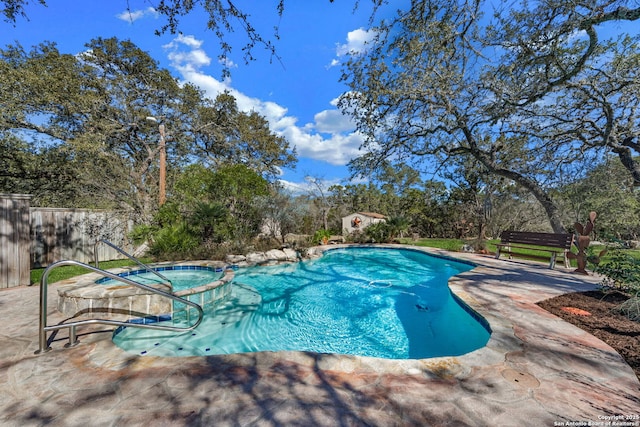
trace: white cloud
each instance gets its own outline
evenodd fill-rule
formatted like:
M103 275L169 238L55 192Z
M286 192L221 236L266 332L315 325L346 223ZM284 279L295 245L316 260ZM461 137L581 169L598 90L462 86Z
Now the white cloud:
M180 71L184 80L194 84L206 92L210 98L214 99L218 93L221 93L227 91L233 92L228 81L222 82L211 76L186 68L183 68L178 70Z
M331 68L340 64L340 62L339 60L334 58L326 68Z
M287 191L294 195L299 195L313 193L317 191L317 185L306 178L304 181L299 182L295 182L284 180L279 180L279 182L284 188ZM333 185L341 184L342 180L340 179L326 180L328 179L320 179L320 185L325 191Z
M288 114L287 108L271 101L265 101L247 95L233 88L230 79L220 81L200 69L210 64L210 59L202 48L202 42L191 36L181 36L164 46L174 68L182 75L182 79L198 86L212 99L225 90L232 94L236 99L238 107L241 111L256 111L267 119L273 131L285 137L291 145L296 147L298 156L326 162L340 166L345 165L353 158L360 154L359 148L363 140L360 134L352 131L355 127L347 117L342 115L337 109L327 109L314 115L314 123L309 123L302 126L297 125L298 118ZM324 138L319 132L331 134L330 138ZM330 105L337 106L337 98L330 101Z
M334 134L343 132L352 131L355 127L355 126L351 119L340 111L336 109L322 111L316 114L314 118L316 125L315 127L317 131Z
M233 61L231 59L224 57L226 58L219 59L218 63L230 69L233 68L237 68L237 64Z
M119 19L127 22L132 23L146 16L151 16L157 19L158 15L156 10L152 7L147 7L149 8L132 11L134 10L127 10L122 12L115 17Z
M375 33L373 30L364 30L363 28L359 28L359 29L352 31L347 34L347 44L337 44L336 53L338 57L349 54L355 53L359 53L365 51L367 43L374 39Z
M365 52L367 48L367 44L373 40L376 34L374 30L366 30L362 28L359 28L348 33L346 38L347 42L343 44L336 43L336 56L326 68L330 68L338 65L341 63L340 58L346 55L352 55Z
M167 47L176 47L181 44L195 49L199 49L202 45L204 41L196 39L193 35L187 35L180 34L170 43L164 46Z
M192 36L186 36L181 34L171 42L162 47L168 51L168 57L176 69L183 73L197 70L203 66L207 66L211 63L211 59L201 47L202 41L196 39ZM183 51L183 47L188 49Z
M279 180L279 182L283 187L286 191L294 195L300 195L305 194L310 192L310 188L308 186L305 182L295 182L284 180Z
M324 161L333 165L340 166L345 165L352 159L360 154L359 148L364 139L358 133L351 133L346 135L338 134L334 134L328 139L316 133L311 133L305 130L307 129L294 126L284 129L280 132L286 139L296 146L298 154L301 157Z

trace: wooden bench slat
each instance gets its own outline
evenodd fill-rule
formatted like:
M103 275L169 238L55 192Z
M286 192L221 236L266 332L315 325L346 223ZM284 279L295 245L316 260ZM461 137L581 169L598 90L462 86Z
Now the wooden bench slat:
M564 249L560 248L556 249L551 249L540 247L523 246L513 245L509 243L505 244L496 244L496 246L507 247L522 249L527 249L541 251L552 253L560 253L564 252Z
M573 242L573 234L567 234L548 233L526 232L521 232L508 230L501 233L501 243L496 245L496 254L495 258L498 259L503 248L507 248L511 258L512 248L525 249L550 253L550 268L554 268L557 254L561 252L564 253L566 267L568 259L566 254L570 249Z
M522 232L508 231L503 231L500 236L502 243L511 243L534 244L542 246L550 246L568 249L570 248L573 239L573 235L569 234L543 233Z

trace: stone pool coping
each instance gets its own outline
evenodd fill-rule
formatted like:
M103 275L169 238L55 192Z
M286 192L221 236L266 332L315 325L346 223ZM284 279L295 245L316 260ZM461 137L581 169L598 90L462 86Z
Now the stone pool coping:
M110 285L95 282L106 277L96 271L58 282L58 311L71 317L81 313L93 318L103 318L107 315L116 320L128 321L137 319L143 316L158 316L173 315L177 306L168 298L139 287L122 282ZM228 285L234 278L233 268L300 261L301 257L295 250L288 248L270 250L265 252L254 252L243 255L228 255L224 261L211 260L170 261L150 264L152 268L195 266L222 270L223 274L219 279L205 285L173 292L171 286L165 283L150 284L151 287L197 303L202 306L222 303L230 296L230 289ZM109 269L109 273L118 274L145 269L139 265ZM314 253L313 249L309 252L314 256L321 256L321 252Z
M173 358L145 357L123 352L110 341L111 333L92 333L80 336L80 345L64 350L65 336L53 342L53 351L34 357L38 339L34 324L37 317L37 287L0 290L0 306L7 321L0 333L0 422L4 425L80 425L90 418L95 425L148 425L149 420L166 425L323 425L458 425L479 426L502 425L556 425L583 422L601 422L617 417L640 416L640 382L625 361L602 341L536 306L536 302L564 293L595 289L599 278L575 275L566 269L549 270L546 265L502 260L473 254L453 254L426 249L425 252L465 259L478 264L476 268L450 279L451 290L489 321L493 332L487 347L462 356L410 361L399 361L298 352L266 352L220 356ZM51 303L52 322L56 307Z
M152 316L172 315L174 310L174 301L166 297L136 286L121 282L117 282L113 284L95 283L106 276L99 273L93 272L59 282L57 287L58 299L58 310L66 315L73 316L77 313L84 313L90 317L97 318L103 318L107 316L119 320L130 320L138 318L145 314ZM185 267L190 266L220 269L221 277L205 285L173 292L171 286L166 283L149 284L152 288L184 298L211 290L225 287L234 277L234 271L230 268L225 268L222 261L184 261L182 262L162 262L149 264L149 268ZM145 270L140 265L108 269L110 273L118 275L127 272ZM224 292L219 298L221 302L229 292ZM127 278L135 280L135 276Z
M141 288L121 282L114 286L107 285L96 283L96 281L105 277L104 275L92 272L57 282L57 291L59 296L80 296L88 298L93 297L104 297L107 292L116 296L130 296L149 292ZM179 262L160 262L147 265L152 268L174 266L196 266L214 268L223 268L226 266L224 262L218 261L183 261ZM107 271L116 275L133 271L144 270L139 265L108 269ZM171 292L171 287L165 284L153 284L149 286L165 291ZM119 288L110 290L108 288Z

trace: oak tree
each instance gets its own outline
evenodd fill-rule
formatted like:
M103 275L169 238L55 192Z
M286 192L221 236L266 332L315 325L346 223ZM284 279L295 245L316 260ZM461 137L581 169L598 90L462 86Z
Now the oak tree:
M387 161L419 164L425 169L434 169L454 158L471 156L490 173L511 180L531 193L543 205L554 232L565 231L561 213L549 190L574 173L576 162L588 162L599 154L588 150L577 137L559 140L550 132L549 117L557 100L572 91L571 85L587 77L589 68L609 60L611 44L598 42L598 25L611 20L637 20L640 9L626 9L626 1L580 2L509 3L509 8L490 10L491 4L482 0L434 1L413 1L409 10L400 11L396 18L375 28L376 36L364 53L353 55L345 68L343 79L352 89L343 96L340 105L344 112L353 116L366 139L364 146L368 153L351 163L353 171L367 175ZM617 74L601 74L613 82Z

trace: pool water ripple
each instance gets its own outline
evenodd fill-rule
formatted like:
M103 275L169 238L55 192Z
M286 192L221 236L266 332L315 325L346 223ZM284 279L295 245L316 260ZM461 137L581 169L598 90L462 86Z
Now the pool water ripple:
M460 355L484 346L491 335L488 326L462 302L452 296L447 284L450 276L472 269L471 265L409 249L365 248L346 248L327 251L322 258L293 264L241 269L236 272L229 303L206 314L195 335L163 333L164 339L160 345L151 345L148 331L128 328L114 337L114 341L125 350L140 353L162 355L190 355L293 350L356 355L395 359L418 359L431 357Z

